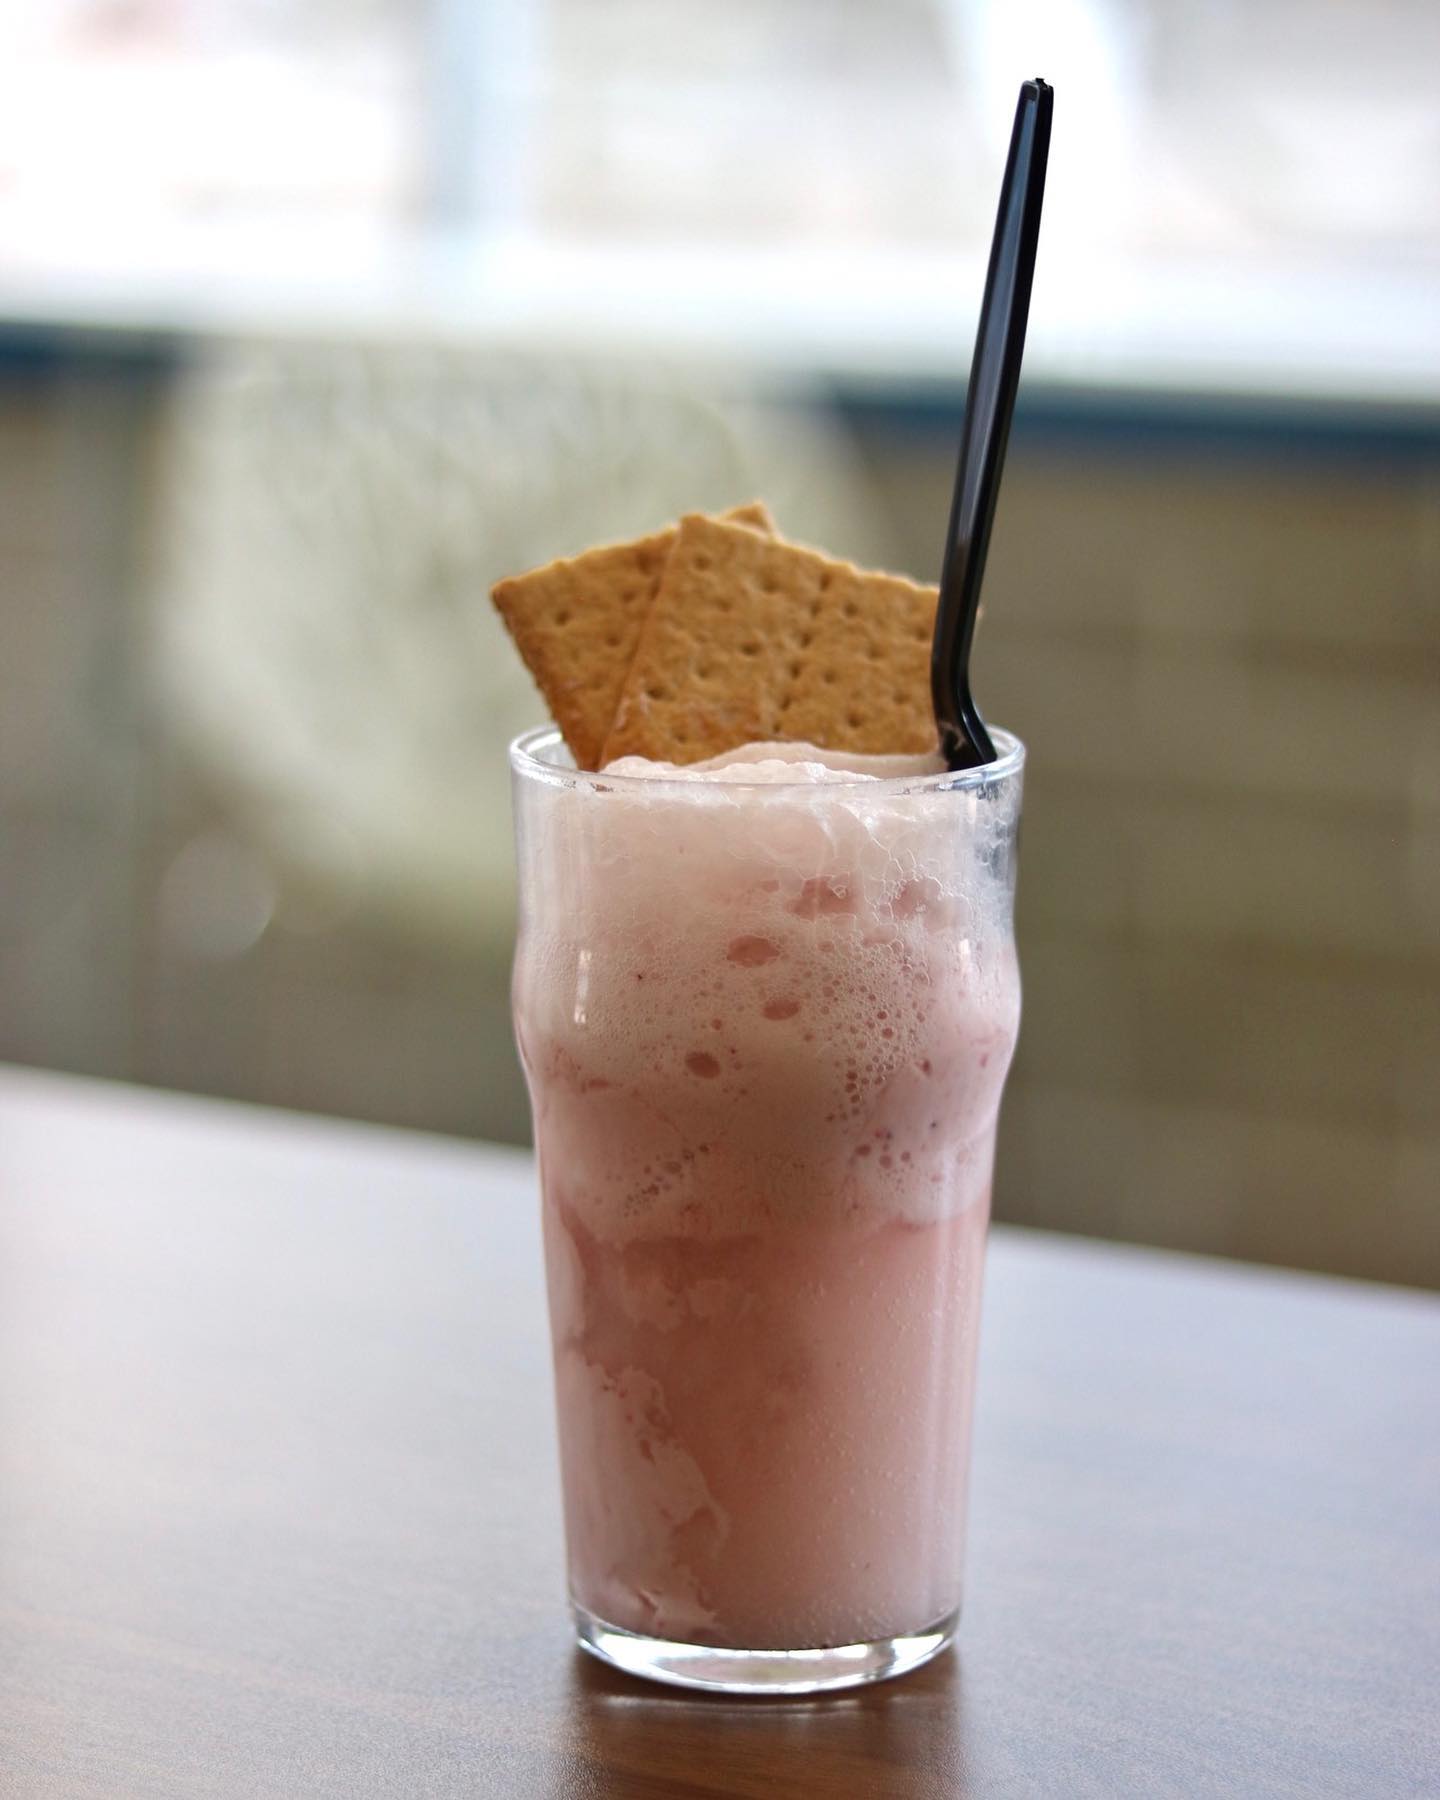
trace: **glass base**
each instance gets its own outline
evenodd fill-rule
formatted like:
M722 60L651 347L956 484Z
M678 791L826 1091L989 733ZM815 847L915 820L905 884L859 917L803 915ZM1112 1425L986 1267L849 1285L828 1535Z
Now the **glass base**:
M802 1695L848 1688L903 1675L931 1660L952 1641L960 1618L958 1610L917 1633L840 1646L790 1650L719 1648L651 1638L610 1625L576 1604L573 1608L578 1641L584 1650L625 1673L681 1687L735 1695Z

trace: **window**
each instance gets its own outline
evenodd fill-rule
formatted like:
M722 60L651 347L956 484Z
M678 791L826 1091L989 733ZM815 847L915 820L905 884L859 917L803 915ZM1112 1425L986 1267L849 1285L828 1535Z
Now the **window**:
M1036 319L1038 354L1105 364L1107 342L1139 349L1159 368L1227 342L1261 380L1266 363L1389 355L1395 380L1420 380L1437 353L1428 295L1440 264L1440 11L1427 0L1271 1L1175 0L587 0L330 0L297 8L278 0L12 0L0 23L0 306L207 316L318 308L324 316L624 329L864 357L953 357L974 303L956 271L983 256L1017 81L1041 73L1058 87L1056 142Z

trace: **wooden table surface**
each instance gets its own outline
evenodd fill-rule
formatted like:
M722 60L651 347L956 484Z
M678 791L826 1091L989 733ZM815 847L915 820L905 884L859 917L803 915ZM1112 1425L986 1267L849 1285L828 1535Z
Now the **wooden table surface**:
M1440 1793L1440 1304L1419 1295L1002 1231L993 1246L987 1297L968 1598L960 1651L899 1682L819 1700L734 1702L647 1687L611 1673L572 1649L567 1629L532 1169L523 1155L13 1071L0 1076L0 1796L30 1797L595 1797L1143 1796L1415 1796Z

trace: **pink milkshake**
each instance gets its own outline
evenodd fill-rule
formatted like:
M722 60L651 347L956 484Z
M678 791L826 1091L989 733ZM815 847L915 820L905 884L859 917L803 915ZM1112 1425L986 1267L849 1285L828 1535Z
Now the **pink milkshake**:
M970 1420L996 1114L1018 1024L1019 988L1010 922L1022 749L1004 735L998 762L957 776L924 761L840 755L795 744L756 746L682 769L626 758L597 775L572 772L553 732L537 732L514 748L523 913L514 984L517 1033L531 1092L540 1161L571 1593L583 1643L628 1668L689 1684L794 1691L867 1680L914 1665L947 1643L960 1609Z

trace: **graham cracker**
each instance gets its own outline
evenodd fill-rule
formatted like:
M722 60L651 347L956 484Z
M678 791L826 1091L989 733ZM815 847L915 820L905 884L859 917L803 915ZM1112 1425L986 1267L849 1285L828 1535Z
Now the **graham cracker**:
M804 740L834 750L877 754L931 752L938 744L930 696L931 643L938 592L902 577L868 572L809 549L697 514L683 518L622 690L613 728L604 744L600 766L629 753L684 764L704 759L753 741Z
M492 598L580 768L596 769L642 629L676 536L676 526L630 542L598 547L494 584ZM738 526L774 535L775 523L764 503L755 500L721 515Z

